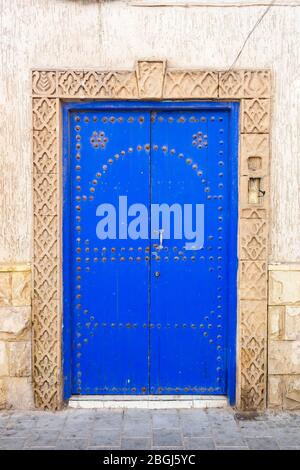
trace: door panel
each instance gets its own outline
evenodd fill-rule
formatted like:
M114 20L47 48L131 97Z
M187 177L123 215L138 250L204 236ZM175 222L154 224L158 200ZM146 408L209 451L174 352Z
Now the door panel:
M163 248L157 247L157 242L152 241L151 258L150 392L166 394L202 393L221 394L226 392L226 346L227 292L226 277L229 211L228 201L228 117L225 111L196 111L160 111L152 114L151 143L152 148L151 187L151 203L158 204L198 204L204 204L204 244L201 250L185 250L186 240L177 240L172 233L169 240L163 239Z
M71 155L71 213L72 235L71 243L72 265L71 273L72 295L71 315L72 319L72 394L136 394L148 392L148 281L149 274L148 240L108 239L102 240L97 237L96 230L101 217L95 213L100 204L107 203L114 205L117 211L119 204L119 196L128 196L128 205L137 202L149 207L149 153L150 121L149 112L125 111L80 111L71 114L70 149ZM117 234L120 227L117 213Z

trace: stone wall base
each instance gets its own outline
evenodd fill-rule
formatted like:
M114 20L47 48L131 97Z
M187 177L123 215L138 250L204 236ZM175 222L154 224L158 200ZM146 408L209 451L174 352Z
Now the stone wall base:
M29 409L33 408L33 395L31 357L31 270L29 264L23 264L12 266L0 266L0 409Z
M268 323L268 406L271 408L286 409L300 409L300 265L296 264L282 265L269 265L269 290Z

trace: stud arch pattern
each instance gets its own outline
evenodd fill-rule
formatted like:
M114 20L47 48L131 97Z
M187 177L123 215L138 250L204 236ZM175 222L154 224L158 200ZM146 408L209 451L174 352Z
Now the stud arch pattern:
M38 408L54 410L63 407L62 388L62 294L61 271L62 260L61 249L61 182L60 101L67 99L130 99L139 100L148 99L239 100L241 104L239 167L239 224L238 247L239 266L238 297L237 406L242 409L260 409L266 405L267 270L268 240L269 135L270 131L271 87L271 75L269 70L235 70L229 71L177 70L169 69L165 60L142 60L137 62L135 70L121 71L33 70L32 76L33 170L34 224L33 299L33 376L35 403ZM249 188L254 180L259 183L260 195L257 200L249 199Z

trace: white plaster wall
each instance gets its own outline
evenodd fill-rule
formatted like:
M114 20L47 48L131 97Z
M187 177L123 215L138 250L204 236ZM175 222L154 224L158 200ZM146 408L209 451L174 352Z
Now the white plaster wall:
M153 1L79 0L0 0L0 106L0 262L27 261L31 259L32 234L31 185L31 142L30 69L39 67L102 68L132 68L137 58L161 57L167 58L171 67L227 69L232 65L247 35L266 8L268 0L251 2L178 0ZM273 6L252 34L235 66L239 68L272 68L274 75L274 95L272 141L271 194L271 229L270 262L300 262L300 124L300 61L299 57L300 35L300 1L277 1L278 6Z

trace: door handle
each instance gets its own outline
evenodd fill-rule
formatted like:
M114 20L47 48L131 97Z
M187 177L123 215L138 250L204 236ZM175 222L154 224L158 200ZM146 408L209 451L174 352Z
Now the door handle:
M155 271L154 276L157 278L161 277L160 276L160 272L159 271Z
M159 232L159 248L160 250L163 249L163 235L164 229L160 229Z

